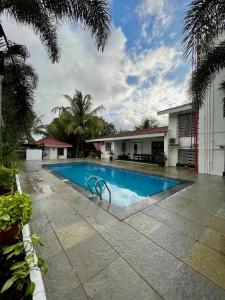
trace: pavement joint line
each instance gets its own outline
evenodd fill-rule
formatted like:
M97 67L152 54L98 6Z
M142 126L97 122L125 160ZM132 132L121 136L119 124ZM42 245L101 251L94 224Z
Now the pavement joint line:
M139 275L139 277L141 277L144 281L146 283L163 299L164 299L162 295L141 275L126 259L104 238L104 236L100 235L102 234L98 232L84 217L77 211L71 206L69 206L79 214L81 218L85 220L85 222L87 222L92 229L93 227L93 230L97 232L110 247L127 263L133 271ZM120 222L124 222L119 220L118 220ZM62 197L63 201L66 201L63 199Z
M156 245L164 250L177 259L182 263L186 265L186 266L190 268L195 272L199 274L205 278L213 284L217 286L222 289L224 289L216 283L211 280L203 274L189 265L184 261L177 257L166 249L160 245L156 242L152 240L136 229L130 225L131 224L126 223L128 226L132 228L146 238L150 240ZM82 218L97 232L119 255L122 259L124 259L133 270L158 294L163 298L163 296L139 273L124 257L108 242L89 222L72 206L69 204L68 204L71 208L77 212L81 217ZM126 222L118 220L120 221L118 222ZM62 197L63 201L66 201L63 199ZM156 205L158 204L153 204ZM196 241L198 241L197 239Z
M70 259L65 250L62 244L58 238L57 234L51 223L51 222L45 210L44 209L44 214L45 214L47 219L50 223L50 225L53 231L55 236L59 243L63 251L63 252L69 263L72 268L72 271L75 273L78 280L80 284L80 285L84 292L88 300L88 295L87 295L85 290L83 286L83 284L79 278L79 277L73 265L70 260Z

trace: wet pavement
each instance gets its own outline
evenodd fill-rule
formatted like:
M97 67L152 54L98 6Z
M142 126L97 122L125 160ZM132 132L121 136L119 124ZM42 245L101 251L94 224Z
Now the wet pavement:
M121 162L115 162L111 164L130 169L148 172L153 174L194 181L192 185L173 195L149 206L121 221L85 197L61 180L42 168L41 164L36 162L25 162L20 178L23 191L32 194L33 210L33 219L31 225L31 230L39 235L46 246L37 249L48 265L49 271L44 280L48 300L66 299L126 300L133 299L225 299L225 179L218 176L212 176L196 175L193 170L187 170L172 168L161 168L144 164Z

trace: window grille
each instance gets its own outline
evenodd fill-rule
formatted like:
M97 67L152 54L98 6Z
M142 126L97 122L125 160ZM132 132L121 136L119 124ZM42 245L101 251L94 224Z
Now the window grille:
M110 153L111 149L111 143L106 143L105 146L105 151L109 151Z
M194 166L194 156L195 154L194 149L178 149L178 164L185 164Z
M189 137L194 135L194 118L192 113L190 112L191 113L186 113L178 115L178 136L181 137Z

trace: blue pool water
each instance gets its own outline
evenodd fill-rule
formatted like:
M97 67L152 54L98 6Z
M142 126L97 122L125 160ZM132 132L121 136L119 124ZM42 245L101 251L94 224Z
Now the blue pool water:
M158 193L174 186L175 186L181 182L169 179L156 176L147 175L142 173L116 168L94 164L89 163L85 162L86 163L64 164L60 164L48 165L48 168L63 176L73 182L80 185L85 188L87 188L86 181L91 176L95 176L104 179L107 183L111 191L112 199L112 203L117 206L121 207L125 207L136 203L143 200L152 195ZM103 193L103 198L108 201L108 193L105 189ZM91 180L90 184L91 186L95 183Z

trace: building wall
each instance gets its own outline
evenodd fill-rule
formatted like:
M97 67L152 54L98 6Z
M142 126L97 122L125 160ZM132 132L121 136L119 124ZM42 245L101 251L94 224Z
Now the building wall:
M57 153L57 148L55 147L51 147L49 148L50 150L50 160L53 159L57 159L58 158Z
M223 116L223 102L222 100L223 96L219 89L220 83L224 80L225 72L222 72L218 75L217 75L211 86L209 90L208 97L206 101L202 107L199 112L199 172L202 173L216 175L222 175L225 170L225 149L219 146L225 146L225 119Z
M180 113L175 113L169 114L169 118L168 131L167 138L168 148L167 153L168 151L167 158L168 156L167 166L176 166L178 159L178 149L190 149L194 144L194 136L192 137L178 137L178 115L183 112L178 112ZM175 139L178 146L176 145L177 146L170 145L170 140L171 138ZM185 110L185 113L191 111L189 110Z
M42 160L42 149L26 149L26 160Z
M155 141L164 141L164 137L156 137L152 138L138 139L133 139L124 141L122 140L116 141L112 141L111 144L111 150L113 151L114 155L114 159L118 159L118 155L122 155L123 154L122 149L122 143L125 142L126 144L126 149L125 153L126 155L129 154L131 159L133 158L134 150L133 151L134 147L133 145L136 143L140 145L140 147L138 147L138 153L143 154L151 154L152 150L152 142ZM101 153L102 151L101 157L107 159L109 158L109 153L105 149L106 141L105 143L101 145Z

